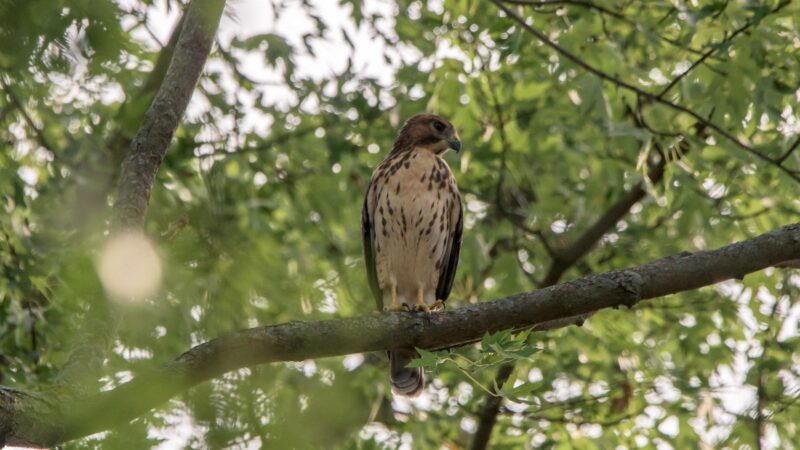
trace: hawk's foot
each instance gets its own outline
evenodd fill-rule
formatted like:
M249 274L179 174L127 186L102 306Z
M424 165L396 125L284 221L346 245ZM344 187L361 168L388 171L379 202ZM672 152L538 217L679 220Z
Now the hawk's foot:
M408 306L404 303L397 302L393 302L393 303L385 308L386 311L391 312L407 311L408 310Z
M424 303L417 303L415 306L415 311L429 313L432 311L431 307Z
M432 309L425 303L424 296L424 292L421 286L417 292L417 297L415 305L415 310L423 312L430 314Z
M426 303L420 302L416 303L415 308L416 311L429 313L434 312L439 312L444 310L445 306L445 302L441 300L437 300L430 305L424 304Z

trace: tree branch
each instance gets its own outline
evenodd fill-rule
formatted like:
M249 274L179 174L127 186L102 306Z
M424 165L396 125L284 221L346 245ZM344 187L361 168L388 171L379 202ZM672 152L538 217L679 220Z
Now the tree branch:
M130 152L123 163L115 210L115 224L122 228L142 228L151 191L157 171L161 164L174 134L184 114L200 76L213 43L225 3L225 0L194 0L188 9L172 60L162 83L131 145Z
M760 342L762 351L761 355L754 363L755 366L749 370L756 370L756 400L753 406L755 410L753 420L754 424L755 446L757 450L761 450L762 448L765 435L765 408L768 400L766 388L767 378L767 373L765 369L770 348L771 342L776 339L781 327L775 327L773 322L776 318L778 311L778 307L780 302L776 300L772 305L770 313L766 319L765 329L763 330ZM789 281L788 276L782 281L785 291Z
M59 156L54 147L49 141L42 130L37 125L33 119L28 113L25 107L14 92L10 85L4 79L0 78L0 83L14 106L20 113L26 123L36 137L40 145L51 153L54 158Z
M656 96L657 98L661 98L665 95L678 83L718 50L719 48L728 43L734 38L751 27L754 24L749 19L744 25L735 30L729 35L725 36L722 41L716 44L712 44L710 49L704 53L688 68L683 72L678 75L659 92Z
M800 258L800 222L716 250L672 256L637 267L584 277L548 288L507 297L432 315L399 312L324 321L298 321L243 330L196 346L158 370L140 375L119 387L67 405L55 406L31 394L14 394L6 388L0 389L0 441L8 445L29 445L48 446L114 427L133 419L191 386L239 368L281 361L293 361L405 347L440 349L458 346L477 341L485 334L507 329L522 329L621 306L632 307L644 300L695 289L733 278L740 279L746 275L787 260ZM69 414L60 414L60 408L69 409Z
M780 164L782 164L800 145L800 136L798 136L798 137L794 142L776 161Z
M644 198L647 192L644 181L640 181L619 199L574 242L566 248L556 253L557 257L553 261L542 283L543 286L550 286L558 282L564 272L594 247L598 241L625 216L633 205ZM662 156L659 161L654 164L647 176L652 183L658 183L663 177L666 161Z
M622 11L618 12L591 2L580 0L503 0L505 3L524 6L530 6L535 9L545 6L555 6L572 5L592 9L620 20L625 23L633 27L641 33L643 27L637 22L624 15ZM654 32L655 37L664 42L686 52L702 56L704 51L689 46L685 46L676 39L667 37L659 33ZM671 14L667 14L662 19L658 21L657 25L660 25ZM623 9L627 8L631 2L623 5ZM710 70L717 72L714 68L709 67ZM671 12L677 11L672 7Z
M644 183L640 181L616 202L574 242L563 250L550 252L552 261L546 275L539 286L546 287L555 285L561 278L566 271L595 246L605 233L627 214L631 207L646 195ZM470 448L474 450L482 450L488 447L494 425L502 403L503 397L488 397L480 410L478 426ZM563 327L575 323L581 324L590 314L562 318L538 324L533 328L540 331ZM658 182L663 176L666 161L663 157L654 164L648 174L648 178L654 183ZM502 385L508 377L514 367L512 363L499 369L494 382L498 385Z

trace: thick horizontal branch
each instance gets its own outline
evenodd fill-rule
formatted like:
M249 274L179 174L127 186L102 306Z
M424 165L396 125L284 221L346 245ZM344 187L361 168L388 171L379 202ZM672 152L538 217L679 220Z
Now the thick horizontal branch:
M402 347L437 349L459 346L479 340L485 333L549 324L548 328L571 323L566 318L579 316L603 309L624 306L632 307L640 301L698 288L733 278L741 279L748 274L786 261L800 258L800 222L716 250L672 256L637 267L584 277L544 289L519 294L428 316L414 313L388 313L325 321L300 321L243 330L196 346L160 369L137 377L133 380L114 389L80 401L47 403L35 396L0 389L0 443L48 446L110 428L134 419L191 386L240 368L281 361L293 361Z

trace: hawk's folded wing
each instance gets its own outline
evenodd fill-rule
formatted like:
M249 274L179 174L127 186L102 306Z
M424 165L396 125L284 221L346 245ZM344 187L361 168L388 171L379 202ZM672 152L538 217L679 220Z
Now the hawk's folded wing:
M449 247L446 251L444 259L440 272L438 283L436 290L436 296L438 300L446 301L451 291L455 276L459 258L462 241L463 221L463 214L460 195L456 195L453 208L456 208L457 218L454 222L454 224L450 230L449 242Z
M361 221L364 255L367 271L367 278L377 306L378 310L383 310L383 302L382 293L378 282L374 251L374 229L372 223L369 199L371 195L372 184L371 181L367 188L367 194L364 199Z

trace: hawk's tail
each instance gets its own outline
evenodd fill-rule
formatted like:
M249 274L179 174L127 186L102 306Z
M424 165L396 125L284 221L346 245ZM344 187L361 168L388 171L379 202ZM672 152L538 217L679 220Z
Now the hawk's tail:
M395 394L410 396L414 396L419 394L424 386L424 372L422 368L410 368L406 367L411 360L419 357L418 353L413 350L395 350L389 352L390 366L390 378L392 389Z

